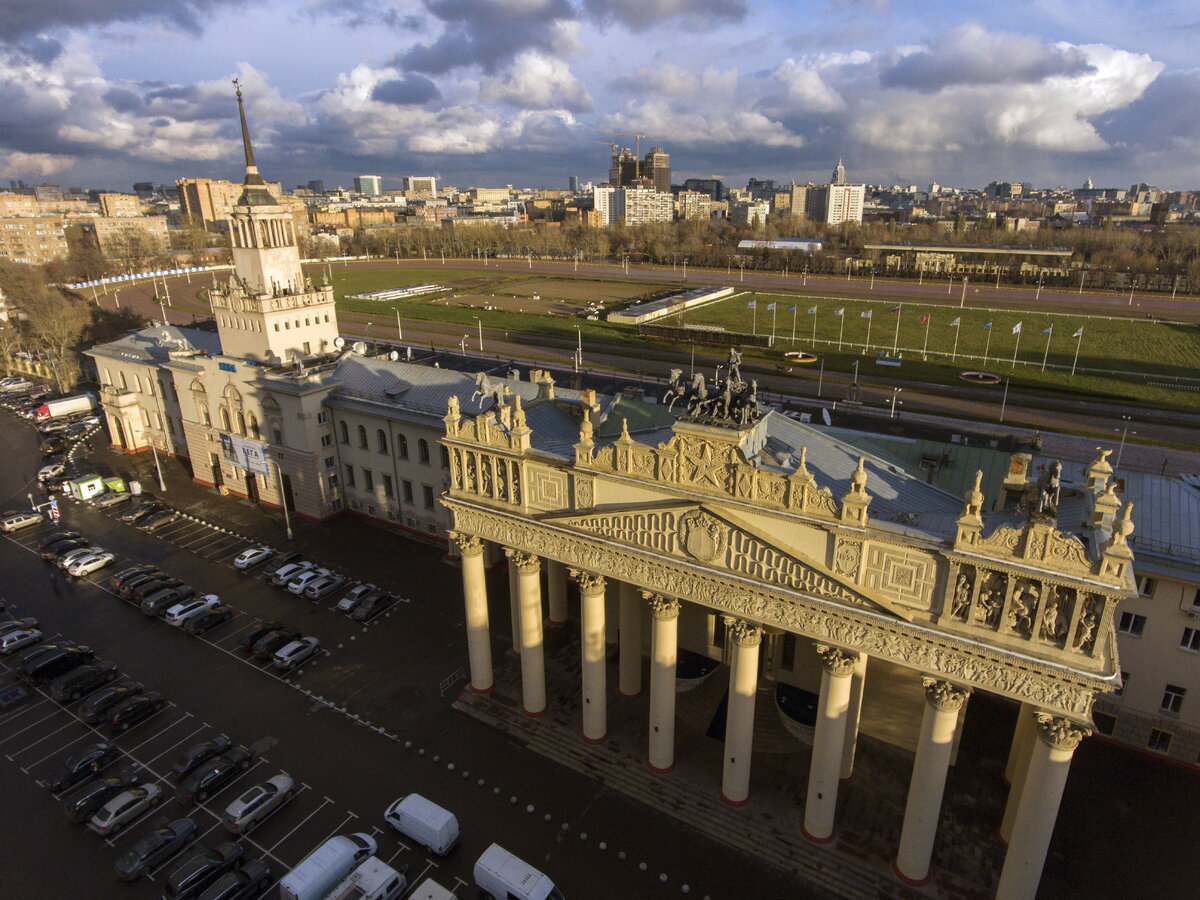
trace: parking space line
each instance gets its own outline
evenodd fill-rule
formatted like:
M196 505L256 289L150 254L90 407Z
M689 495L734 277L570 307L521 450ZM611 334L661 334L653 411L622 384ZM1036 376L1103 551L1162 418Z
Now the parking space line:
M135 826L139 824L145 819L159 810L160 804L156 804L149 807L136 817L133 821L125 823L121 828L117 834L111 835L104 840L111 847L115 847L115 841L125 836L129 836ZM164 788L160 798L166 798L167 792Z
M150 741L156 738L166 731L178 724L194 716L191 712L186 712L181 718L164 727L126 752L132 753Z
M316 846L319 846L323 844L340 831L351 819L358 818L356 814L350 812L345 819L322 839Z
M49 696L45 696L36 703L12 713L0 720L0 728L27 712L31 711L44 703L51 702Z
M55 750L46 754L37 760L21 767L22 771L26 774L32 769L40 765L51 758L57 756L74 744L86 739L91 736L86 734L82 736L74 738L66 744L59 747Z
M324 797L322 803L271 847L267 852L272 852L288 839L293 834L326 806L333 802L330 798Z
M196 552L194 547L214 538L223 538L227 536L206 526L202 526L197 532L191 534L179 544L180 548Z
M155 756L150 758L147 762L153 762L165 755L200 732L205 730L206 725L201 725L182 739L173 744Z
M31 724L0 741L0 745L4 744L23 733L52 717L62 710L56 707L52 712Z
M74 724L70 722L62 726L47 734L30 744L20 750L15 751L11 754L6 754L7 758L11 761L16 757L62 731Z

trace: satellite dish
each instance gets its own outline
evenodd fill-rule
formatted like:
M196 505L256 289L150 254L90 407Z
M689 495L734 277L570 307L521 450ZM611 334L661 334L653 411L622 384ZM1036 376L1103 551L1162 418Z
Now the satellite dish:
M389 353L388 357L390 361L398 361L400 356L397 350L393 350Z
M365 355L368 349L366 343L360 341L356 341L351 348L354 352L360 355Z
M340 350L345 346L346 342L344 338L338 335L333 342L335 347Z
M826 426L831 426L831 418L829 414L829 410L825 408L822 408L821 411L823 421Z

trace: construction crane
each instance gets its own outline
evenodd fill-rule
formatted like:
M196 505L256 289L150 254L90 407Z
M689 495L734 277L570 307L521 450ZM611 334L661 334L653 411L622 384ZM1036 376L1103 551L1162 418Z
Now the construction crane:
M640 179L640 140L647 136L642 133L609 133L614 136L630 136L635 137L635 178Z

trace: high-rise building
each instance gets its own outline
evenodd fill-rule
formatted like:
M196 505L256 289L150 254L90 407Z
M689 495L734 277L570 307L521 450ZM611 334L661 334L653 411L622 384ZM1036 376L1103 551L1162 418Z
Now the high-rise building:
M845 169L840 158L837 165L833 171L830 184L806 186L804 207L807 217L828 224L839 225L845 223L861 223L865 196L865 184L851 184L846 182Z
M578 176L573 175L569 177L569 189L571 193L577 193L579 189L579 181Z
M722 180L713 178L709 179L688 178L683 185L684 191L694 191L707 194L713 200L722 200L726 198L727 191Z
M98 249L107 258L130 258L145 257L165 253L170 247L165 216L142 216L117 215L96 217L80 225L84 238Z
M652 147L645 156L641 172L642 176L650 180L655 191L667 193L671 192L671 171L669 154L660 147Z
M601 224L608 225L619 223L624 214L624 192L621 188L612 186L598 186L593 189L593 208Z
M382 192L382 180L380 176L374 175L362 175L354 177L354 192L366 196L379 196Z
M845 184L845 169L841 158L839 158L838 162L832 174L831 180L831 184L837 185L841 185Z
M325 188L323 180L317 179L315 180L310 180L307 184L307 188L314 194L323 195L325 192Z
M65 258L69 252L61 216L22 216L10 218L0 218L0 259L33 265L40 265L55 259Z
M433 197L437 196L436 177L432 176L405 176L403 182L403 189L406 194Z
M137 195L104 192L99 194L98 199L102 217L134 217L142 215L140 200Z
M663 192L656 189L644 187L626 187L619 190L623 193L624 220L626 225L637 225L655 222L672 222L674 215L674 199L669 191Z
M242 186L229 181L206 179L181 179L176 182L182 217L193 221L210 230L224 230L228 223L231 210L241 196ZM282 191L279 183L266 183L264 188L278 201L282 196Z

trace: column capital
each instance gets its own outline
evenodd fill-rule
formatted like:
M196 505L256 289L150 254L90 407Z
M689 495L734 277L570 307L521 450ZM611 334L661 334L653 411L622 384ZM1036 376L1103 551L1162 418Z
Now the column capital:
M818 644L815 649L819 656L823 667L836 677L850 676L855 668L858 654L836 647L828 645Z
M1067 751L1073 751L1079 744L1083 738L1092 734L1091 728L1064 717L1045 712L1037 712L1036 717L1038 735L1046 744L1055 749Z
M535 573L540 570L541 560L537 555L524 551L506 547L504 550L505 554L513 564L517 567L520 572L528 574Z
M448 532L450 537L455 543L458 548L461 555L466 556L474 556L483 553L483 542L481 538L477 536L455 531Z
M922 683L927 703L937 709L945 711L956 711L960 709L971 692L969 688L959 686L947 681L928 676L922 676Z
M761 641L763 630L761 625L733 616L722 616L723 620L730 635L739 646L757 646Z
M578 583L581 593L586 594L590 594L603 593L606 587L606 580L604 576L583 570L573 568L569 570L571 575Z
M642 591L642 596L649 604L656 619L663 621L678 618L681 607L679 600L648 591Z

